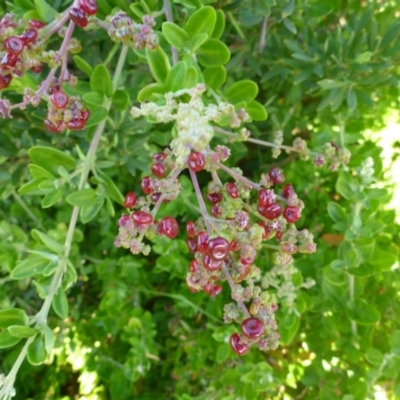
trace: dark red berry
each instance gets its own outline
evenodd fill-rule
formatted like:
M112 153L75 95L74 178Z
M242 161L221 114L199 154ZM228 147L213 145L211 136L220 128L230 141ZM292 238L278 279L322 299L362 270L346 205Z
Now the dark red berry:
M253 317L251 317L244 320L241 325L241 329L244 335L250 339L255 339L261 336L264 330L264 326L261 320L258 319Z
M205 159L202 153L195 151L190 154L190 155L188 159L188 165L191 170L195 172L198 172L204 169L205 165Z
M136 226L150 225L153 221L153 219L152 215L146 212L142 211L135 211L131 216L131 217L133 221Z
M235 183L230 182L226 184L226 189L229 196L234 199L238 198L240 194L239 195L239 191Z
M171 239L175 238L178 235L179 231L179 226L175 218L171 216L167 216L162 219L159 224L161 234Z
M16 64L19 58L19 56L14 54L8 53L6 53L1 62L1 63L0 67L4 69L5 70L12 69Z
M159 199L161 195L161 192L155 192L151 194L150 199L153 203L156 203Z
M162 163L165 159L168 156L163 152L157 152L159 153L155 153L152 155L152 159L154 163Z
M283 213L283 217L290 223L294 223L299 220L301 216L301 212L299 208L294 206L289 206L287 207L286 207Z
M19 37L25 45L32 43L33 43L37 40L38 34L36 29L28 29L24 31Z
M220 294L222 290L222 286L220 285L213 285L211 291L209 293L211 297L214 297Z
M31 70L32 72L37 73L41 73L44 67L44 65L45 64L41 63L37 65L32 67Z
M50 99L51 99L52 104L58 109L63 109L67 106L68 102L68 97L64 92L60 91L57 91L52 94Z
M265 240L269 239L273 236L274 232L274 231L266 222L262 221L258 222L258 224L259 225L264 229L262 236L262 239Z
M283 231L277 231L276 236L277 241L280 241L281 240L283 235Z
M217 260L211 259L213 258L208 255L205 255L203 259L203 263L205 268L209 271L216 271L220 269L222 265L223 260Z
M206 196L208 200L212 203L217 203L221 202L223 197L222 193L207 193Z
M148 195L152 193L154 189L154 184L153 180L150 176L146 176L142 179L141 186L141 187L143 191L146 195Z
M61 131L61 124L55 125L57 124L53 124L50 120L46 119L45 118L44 122L43 122L46 129L53 133L60 133Z
M197 260L192 260L190 263L189 267L189 271L193 274L197 272L199 269L199 264Z
M97 13L98 9L97 2L94 0L80 0L80 8L88 15L94 15Z
M7 88L12 80L12 75L10 74L6 75L0 75L0 90Z
M283 197L287 199L293 196L295 193L293 186L290 184L285 184L284 188L282 193Z
M285 177L283 173L280 169L276 167L272 167L268 173L269 177L273 183L278 184L284 183Z
M275 196L273 192L273 191L270 190L260 189L258 193L258 203L261 207L265 207L275 202Z
M85 121L82 119L78 118L74 118L67 123L67 128L71 130L80 130L84 129L85 125Z
M135 207L135 206L137 202L137 198L134 192L128 192L125 197L124 202L123 204L125 208L129 209Z
M196 240L193 238L189 238L187 241L187 245L190 253L193 254L196 252L197 248Z
M29 27L33 29L40 29L44 27L45 25L45 23L41 21L37 20L30 20L29 23Z
M233 252L235 252L239 250L240 248L240 243L235 240L232 240L229 245L230 250Z
M266 217L267 219L272 220L273 220L279 217L282 213L282 208L279 204L275 203L273 203L266 207L265 207L264 211L262 215Z
M188 237L191 238L195 236L195 223L192 221L188 221L186 225L186 229Z
M241 356L245 355L249 350L249 347L245 344L240 342L240 336L238 333L234 333L230 338L230 346L233 351L237 354Z
M85 109L81 111L81 113L80 118L86 122L89 118L90 117L90 113L89 109Z
M16 55L18 55L22 53L24 47L24 43L23 42L19 37L15 36L9 36L4 42L4 46L7 52Z
M74 7L69 10L69 15L72 21L78 26L82 28L86 27L88 23L87 16L86 12L83 10L79 8Z
M151 170L154 175L159 178L163 178L165 175L165 168L163 164L160 163L156 163L152 165Z
M230 248L229 243L225 238L221 237L217 237L210 240L209 240L208 244L207 253L213 260L220 261L224 260L227 256L229 252Z
M197 240L197 250L202 253L204 254L207 252L208 246L208 235L206 232L202 231L198 233Z
M219 207L217 203L214 203L211 208L211 213L213 217L218 218L220 217L221 213Z

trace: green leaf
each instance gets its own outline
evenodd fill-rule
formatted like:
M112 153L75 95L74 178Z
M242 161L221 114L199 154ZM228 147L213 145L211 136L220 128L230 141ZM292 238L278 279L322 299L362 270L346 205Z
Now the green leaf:
M6 330L2 330L4 331L0 332L0 349L11 347L17 344L21 339L10 335L10 333Z
M29 278L33 276L37 276L42 274L48 264L48 260L47 260L40 256L33 255L18 263L15 267L11 272L11 278L17 280Z
M160 83L152 83L142 88L138 94L137 99L139 102L148 101L156 101L159 97L160 96L166 93L166 89L164 84Z
M361 325L365 325L367 326L376 324L380 320L381 316L379 310L375 307L370 304L368 304L366 300L362 299L355 299L357 300L347 302L347 313L350 319L354 320L356 322Z
M332 79L324 79L317 82L317 84L323 89L321 90L326 90L338 88L342 87L348 84L345 82L336 81Z
M110 178L104 171L100 170L96 171L102 180L101 184L105 189L107 195L114 201L122 205L124 201L124 197L117 186L116 185L113 179Z
M80 216L82 223L86 224L88 222L92 220L98 213L103 206L104 204L104 198L100 198L98 197L95 202L91 206L83 207L82 208L80 212Z
M120 90L116 90L113 96L112 101L112 106L119 111L124 111L129 107L130 101L130 97L127 91L126 90L118 89Z
M342 286L346 284L347 284L347 277L345 273L342 270L334 269L330 266L326 266L323 270L323 276L324 280L325 280L331 284L337 286Z
M208 35L204 33L200 33L193 37L191 41L190 42L190 48L192 53L195 53L200 46L207 41L208 37Z
M13 325L26 325L28 321L28 318L24 310L16 308L8 308L10 309L0 310L0 329L5 329Z
M285 26L291 33L296 34L297 32L296 26L291 22L289 18L285 18L284 17L283 22Z
M59 166L63 166L68 170L76 169L76 163L75 159L61 151L54 148L41 146L34 146L27 152L34 163L40 166L54 175L57 175Z
M219 89L224 83L226 79L226 71L225 67L221 66L213 68L205 68L203 72L204 82L205 80L206 85L214 89Z
M31 232L31 236L37 241L41 241L47 248L51 250L57 254L62 254L64 251L64 245L61 244L46 234L38 230L34 229Z
M93 68L83 59L80 56L76 55L72 57L74 58L73 59L78 68L79 69L83 72L90 78L93 72Z
M225 28L225 16L223 11L221 10L217 10L216 13L216 21L214 29L212 33L211 38L215 39L219 39L222 35L223 32Z
M256 83L250 80L242 80L237 82L236 82L229 87L225 92L225 96L228 102L235 104L242 102L249 103L254 100L257 95L258 91L258 87Z
M357 105L357 98L353 89L351 88L350 87L347 91L346 99L347 105L350 111L352 111L356 109Z
M66 295L64 291L60 288L59 289L57 293L54 297L52 304L53 309L58 316L62 319L63 319L67 318L68 314L68 303Z
M260 103L254 100L253 100L246 105L245 109L246 111L250 116L253 121L263 121L267 119L268 115L266 110L264 106Z
M347 222L347 216L344 210L341 206L336 203L332 202L329 202L327 208L328 213L332 220L336 222Z
M46 324L41 326L44 335L45 347L47 354L50 354L54 347L54 336L52 331L48 325Z
M383 355L381 351L375 348L369 348L366 352L365 356L368 362L375 365L379 365L382 363L383 359Z
M7 327L7 331L11 334L9 335L19 338L28 338L35 335L40 332L39 330L35 328L31 328L27 326L14 325Z
M67 196L66 201L70 204L74 206L83 207L91 206L95 201L96 199L96 192L94 189L89 188L85 189L84 189L74 192Z
M168 75L169 69L170 71L170 66L168 58L161 46L154 50L148 49L147 48L145 52L151 73L157 82L164 83Z
M106 108L97 106L94 106L94 108L90 107L90 113L91 111L90 117L87 122L85 126L89 127L97 125L102 121L108 116L108 112Z
M188 34L191 39L197 34L204 33L211 37L212 33L213 33L217 18L215 8L207 6L198 10L190 16L185 25L184 29Z
M27 358L30 364L34 365L38 365L42 364L45 360L47 356L47 355L44 342L42 335L38 337L29 345L27 354Z
M94 91L87 93L83 94L82 98L87 105L98 106L103 106L107 97L103 96L105 95L95 91Z
M100 93L110 98L112 97L113 93L113 86L109 71L104 64L98 64L95 68L90 78L90 86L92 91Z
M358 55L355 59L355 62L363 64L364 63L368 63L370 60L373 54L372 52L368 51Z
M184 61L180 61L170 70L168 74L165 82L165 86L167 91L175 92L182 88L182 84L185 80L186 72L186 64Z
M63 186L57 189L53 190L52 190L45 195L41 202L42 208L47 208L52 206L56 203L64 196L65 192L65 187Z
M50 179L54 180L55 178L55 176L49 171L43 168L38 165L34 164L29 164L28 167L31 174L34 179L42 180L45 179Z
M223 343L225 344L219 344L216 354L216 361L219 365L220 364L226 361L232 353L230 348L227 344Z
M183 88L191 88L197 85L198 81L198 73L196 68L192 66L189 66L186 71L185 79L182 85Z
M55 20L56 12L51 6L47 4L45 0L34 0L35 5L38 12L41 17L44 21L48 23L53 21Z
M205 67L211 67L209 68L218 67L224 65L228 62L230 58L230 54L229 50L226 45L222 42L215 39L211 39L199 47L197 54L199 63Z
M282 18L286 18L286 17L291 15L293 13L294 9L294 0L289 0L285 6L284 7L282 11Z
M171 22L164 22L162 25L162 31L166 40L169 44L177 49L181 50L189 40L189 37L186 31L181 28L177 25Z
M278 331L279 329L280 340L283 345L288 345L292 341L296 334L300 326L300 320L298 316L294 313L290 313L285 316L285 317L282 322L279 326Z

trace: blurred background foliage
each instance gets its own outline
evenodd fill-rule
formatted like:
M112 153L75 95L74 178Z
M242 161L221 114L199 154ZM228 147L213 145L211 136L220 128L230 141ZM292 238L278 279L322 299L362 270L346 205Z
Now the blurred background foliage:
M277 350L265 353L253 350L240 359L231 351L227 340L236 327L223 325L222 310L230 298L228 286L217 298L190 293L184 281L190 259L183 231L175 241L158 239L149 257L136 257L112 245L117 232L117 219L122 207L115 203L117 215L112 218L104 207L90 223L77 226L71 259L78 271L78 282L68 291L69 317L63 321L52 312L48 322L56 336L56 345L51 357L40 367L23 363L16 385L17 399L181 399L292 399L351 400L400 398L400 340L399 211L388 206L394 191L400 188L385 178L400 149L399 134L387 145L384 165L379 133L388 122L388 112L399 109L400 1L319 0L258 0L222 1L181 0L173 2L174 21L179 24L200 4L209 4L225 13L226 27L222 40L229 46L228 83L250 78L259 84L258 101L266 106L269 120L248 126L255 137L273 141L275 132L282 131L287 145L297 136L307 140L311 150L320 151L323 144L332 141L349 148L353 154L348 170L335 173L284 153L274 161L268 149L251 144L232 144L231 165L242 167L247 177L256 179L273 165L280 166L306 205L298 228L308 228L315 236L319 251L312 255L296 255L295 270L290 278L297 296L293 304L281 303L277 318L283 343ZM63 200L45 210L41 206L42 196L32 193L21 195L17 190L30 179L28 150L35 145L51 145L77 158L86 151L95 127L56 136L44 131L41 124L46 110L42 107L15 112L12 120L0 120L0 308L19 307L34 315L43 304L30 280L12 281L8 276L17 261L26 258L28 248L38 246L29 235L30 229L40 228L56 239L65 238L72 207ZM131 119L128 111L111 110L95 164L110 177L123 193L140 190L140 178L149 173L152 153L166 146L171 138L170 127ZM83 46L80 56L93 67L104 61L111 71L115 68L117 47L111 47L106 33L77 31ZM131 50L122 76L133 105L140 88L153 81L145 63ZM188 177L182 176L183 193L178 200L162 208L160 215L173 214L182 225L199 215ZM1 351L0 372L7 373L19 352L21 344ZM99 0L101 18L117 6L134 16L127 1ZM75 91L82 94L90 90L88 80L71 59L69 69L80 78ZM268 273L272 266L268 248L261 253L256 264ZM16 78L6 96L15 103L21 96ZM0 2L2 14L20 2ZM308 290L299 288L307 277L317 282ZM61 11L70 3L57 0L52 6ZM162 2L152 1L155 10L161 10ZM389 122L399 123L397 110ZM207 183L207 176L200 175L200 181ZM158 28L164 19L157 17Z

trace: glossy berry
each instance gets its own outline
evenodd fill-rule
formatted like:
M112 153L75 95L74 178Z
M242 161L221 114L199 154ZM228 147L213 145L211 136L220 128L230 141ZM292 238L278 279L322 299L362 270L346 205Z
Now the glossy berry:
M41 63L37 65L32 67L31 70L32 72L37 73L41 73L44 67L44 65L45 64Z
M282 192L283 197L287 199L293 196L295 193L293 186L290 184L285 184L285 185Z
M5 70L12 69L16 64L19 58L19 56L14 54L8 53L6 53L1 62L1 63L0 67L4 69Z
M283 173L280 169L276 167L272 167L268 173L269 177L273 183L278 184L284 183L285 177Z
M153 218L152 215L146 212L142 211L135 211L131 216L133 223L137 226L149 225L153 222Z
M275 196L273 192L273 191L270 190L260 189L258 193L258 198L257 196L258 203L261 207L265 207L275 202Z
M187 245L190 253L194 255L197 250L197 244L195 239L193 238L189 238L187 241Z
M163 178L165 175L165 168L163 164L160 163L156 163L152 165L151 170L154 175L159 178Z
M203 259L203 262L204 266L207 270L212 272L220 269L222 265L222 260L220 261L212 259L209 255L205 255Z
M196 260L192 260L190 263L189 267L189 271L193 274L199 271L199 262Z
M157 203L157 202L159 199L161 195L161 192L155 192L151 194L150 199L153 203Z
M146 195L148 195L152 193L154 188L154 184L152 178L148 176L146 176L142 179L141 186L141 187L143 191Z
M170 216L167 216L162 219L159 224L159 230L161 234L171 239L176 238L179 232L179 226L175 218Z
M85 120L84 120L80 118L74 118L67 123L67 128L71 130L80 130L84 129L85 125Z
M280 241L281 240L283 235L283 231L277 231L276 233L276 237L277 241Z
M246 354L249 350L249 347L245 344L240 342L240 336L238 333L234 333L230 338L230 346L233 351L240 356L242 356Z
M274 231L267 223L263 221L259 221L258 224L259 225L264 229L262 236L262 239L265 240L269 239L273 236L274 232Z
M63 109L67 106L68 102L68 97L64 92L60 91L56 91L51 95L50 99L53 105L58 109Z
M12 80L12 75L10 74L6 74L8 75L0 75L0 90L7 88Z
M287 207L286 207L283 213L283 217L290 223L294 223L299 220L301 216L301 212L299 208L294 206L289 206Z
M211 291L209 291L210 296L213 297L214 297L220 294L222 290L222 286L220 285L212 285Z
M27 45L36 42L38 35L37 30L35 29L28 29L24 31L19 37L25 45Z
M223 197L222 193L207 193L206 196L208 200L212 203L217 203L221 202Z
M188 221L186 225L186 231L189 238L191 238L195 236L195 223L192 221Z
M133 208L136 204L137 202L137 198L134 192L128 192L125 197L124 202L123 204L125 208L129 209Z
M235 240L232 240L229 245L230 250L233 252L235 252L239 250L240 248L240 243Z
M273 203L266 207L265 207L264 211L262 215L266 217L267 219L272 220L273 220L279 217L282 213L282 208L279 204L275 203Z
M227 256L229 252L230 248L229 243L225 238L221 237L217 237L210 240L209 240L208 244L207 253L213 260L220 261L224 260Z
M45 25L45 23L41 21L37 20L30 20L29 23L29 27L33 29L40 29L44 27Z
M197 240L197 250L202 253L204 254L207 252L208 246L208 235L206 232L202 231L198 233Z
M81 116L80 114L81 119L85 121L85 122L89 119L90 115L90 113L89 109L85 109L81 111Z
M239 195L239 191L235 183L230 182L226 184L226 189L229 196L234 199L238 198L240 194Z
M74 7L69 10L69 15L72 21L78 26L82 28L86 27L88 23L87 16L86 12L82 9Z
M217 203L214 203L211 208L211 213L214 218L219 218L221 214L219 207Z
M191 170L195 172L198 172L204 169L205 165L205 160L204 155L199 152L195 151L190 154L190 155L188 159L188 165Z
M98 9L97 2L94 0L80 0L80 8L88 15L94 15L97 13Z
M61 131L61 126L60 124L56 125L51 122L50 120L46 119L43 122L44 125L46 129L53 133L60 133Z
M264 326L261 320L258 319L253 317L251 317L246 319L242 322L241 327L242 332L247 338L251 339L255 339L261 336L264 330Z
M21 54L24 48L24 44L22 40L19 37L15 36L9 36L4 42L4 46L6 51L11 54L17 55Z

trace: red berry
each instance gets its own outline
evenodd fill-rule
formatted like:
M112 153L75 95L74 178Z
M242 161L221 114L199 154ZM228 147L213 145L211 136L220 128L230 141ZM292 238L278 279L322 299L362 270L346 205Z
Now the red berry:
M24 31L19 37L25 45L32 43L33 43L37 40L38 34L36 29L28 29Z
M195 172L198 172L204 169L205 165L205 159L202 153L195 151L190 154L190 155L188 159L188 165L191 170Z
M141 187L144 193L148 195L152 193L154 188L154 183L152 178L148 176L146 176L142 179L141 186Z
M285 177L282 171L276 167L272 167L268 173L269 177L273 183L278 184L284 183Z
M165 168L163 164L160 163L156 163L152 165L151 170L154 175L159 178L163 178L165 175Z
M301 212L299 208L294 206L290 206L286 207L283 213L283 217L290 223L294 223L298 220L299 220L301 216Z
M151 194L150 199L153 203L156 203L160 197L161 196L161 192L155 192Z
M53 133L60 133L61 131L61 124L56 125L51 122L50 120L46 119L45 118L44 122L43 122L46 129Z
M23 42L19 37L15 36L9 36L4 42L4 46L7 52L11 54L18 55L22 53L24 47L24 43Z
M6 74L8 75L0 75L0 90L7 88L12 80L12 75L10 74Z
M199 269L199 264L197 260L192 260L190 263L189 267L189 271L193 274L197 272Z
M192 221L188 221L186 225L186 229L188 237L191 238L195 236L195 223Z
M4 69L5 70L12 69L16 64L19 58L19 56L14 54L8 53L6 53L1 62L1 63L0 67Z
M272 220L273 220L279 217L282 213L282 208L279 204L275 203L273 203L266 207L265 207L264 211L262 215L266 217L267 219Z
M206 232L202 231L198 233L197 240L197 250L202 253L204 254L207 252L208 246L208 235Z
M189 238L187 241L187 245L190 253L193 254L195 253L197 249L197 245L195 239L193 238Z
M264 230L264 231L262 235L262 239L265 240L270 239L273 235L274 231L266 222L262 221L258 222L258 223Z
M220 285L213 285L210 292L209 293L211 297L214 297L220 294L222 290L222 286Z
M41 63L37 65L32 67L31 70L32 72L37 73L41 73L44 67L44 65L45 64Z
M264 330L264 326L261 320L258 319L253 317L251 317L244 320L241 325L241 329L244 335L250 339L255 339L261 336Z
M163 152L157 152L159 153L155 153L152 155L152 159L154 163L162 163L165 159L168 156Z
M217 203L214 203L211 208L211 213L215 218L219 218L221 214L220 211L219 207Z
M222 193L207 193L206 196L208 200L212 203L217 203L221 202L223 197Z
M153 222L153 218L152 215L146 212L142 211L135 211L131 216L131 217L133 221L136 226L149 225Z
M271 204L275 201L275 196L273 192L273 191L270 190L260 189L258 193L258 203L261 207L265 207Z
M57 91L52 94L50 99L51 99L52 104L58 109L63 109L67 106L68 102L68 97L64 92L60 91Z
M85 125L85 121L82 119L78 118L74 118L67 123L67 128L71 130L80 130L84 129Z
M137 201L137 200L136 196L134 192L128 192L125 197L124 202L123 204L125 208L129 209L134 207L136 205Z
M90 113L89 109L85 109L81 111L81 113L80 118L86 122L89 118L90 117Z
M97 13L98 9L98 8L97 4L95 0L80 0L80 8L88 15L94 15Z
M287 199L293 196L295 193L293 186L290 184L285 184L282 194L283 194L283 197Z
M171 217L172 216L168 216L163 218L159 224L161 234L162 234L171 239L175 238L178 235L179 231L179 226L175 218Z
M204 267L209 271L215 271L220 269L222 265L223 260L215 260L208 255L205 255L203 259Z
M41 21L37 20L30 20L29 23L29 27L33 29L40 29L44 27L45 25L45 23Z
M249 347L245 344L240 342L240 336L238 333L234 333L230 338L230 346L233 351L237 354L241 356L245 355L249 350Z
M239 191L235 183L230 182L226 184L226 189L229 196L234 199L238 198L240 194L239 195Z
M283 231L277 231L276 236L277 241L280 241L281 240L283 235Z
M72 21L78 26L82 28L86 27L88 23L87 16L86 12L83 10L79 8L74 7L69 10L69 15Z
M229 252L230 248L229 243L225 238L221 237L217 237L210 240L209 240L208 244L207 253L213 260L220 261L224 260L227 256Z
M229 247L231 251L235 252L239 250L240 248L240 243L235 240L232 240L230 243Z
M238 283L242 281L248 276L251 271L252 264L251 263L245 264L242 263L243 267L241 267L241 271L240 275L236 278L236 283Z

